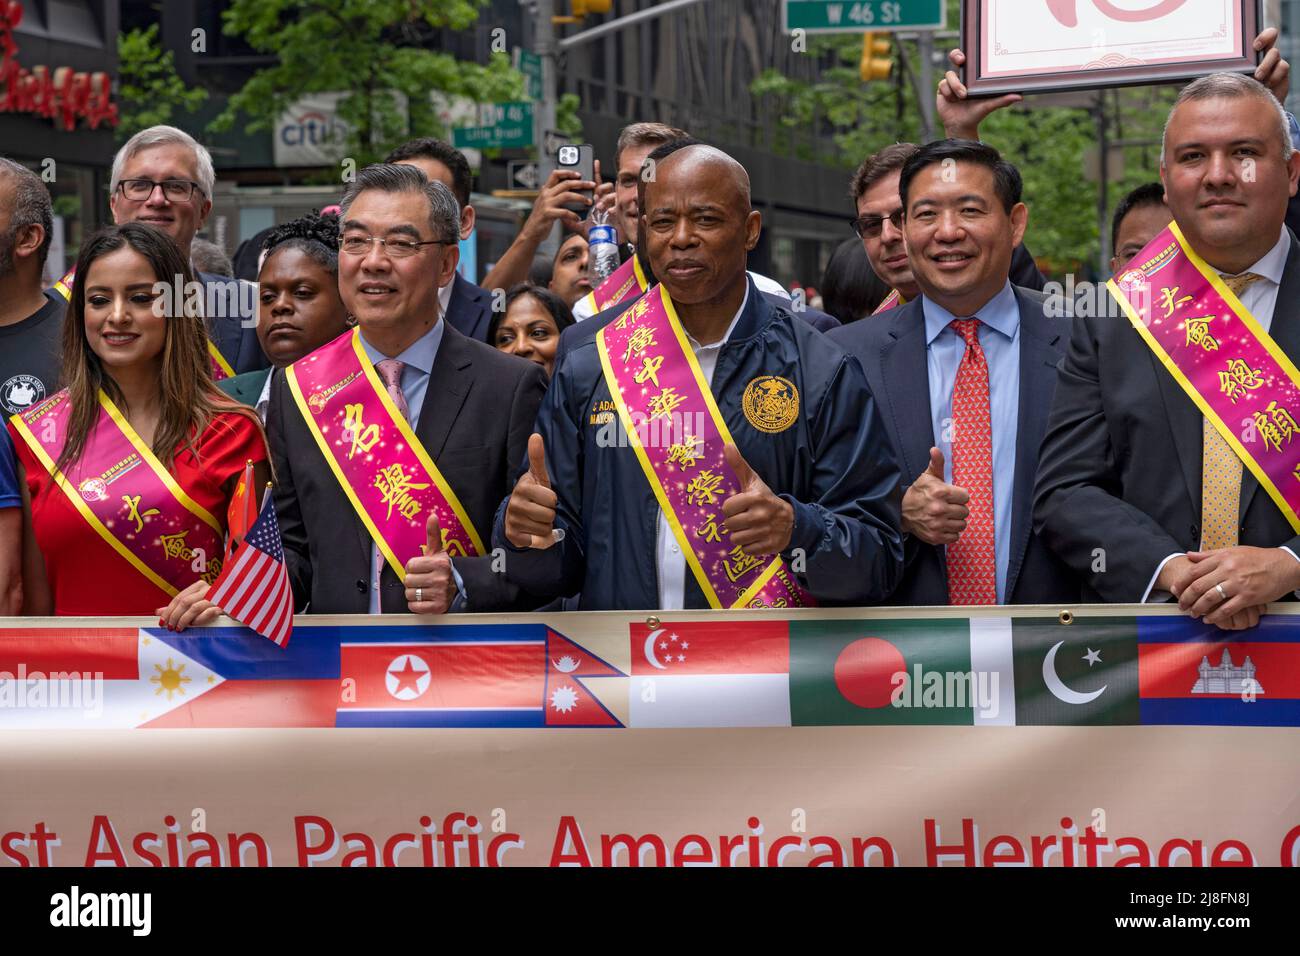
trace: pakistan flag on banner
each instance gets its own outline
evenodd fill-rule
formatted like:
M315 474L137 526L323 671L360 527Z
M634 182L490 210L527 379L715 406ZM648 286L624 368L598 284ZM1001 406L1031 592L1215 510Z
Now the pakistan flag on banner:
M1015 721L1016 725L1140 725L1137 621L1133 618L1086 617L1064 626L1055 619L1017 619L1013 621Z
M981 688L971 683L971 624L966 619L899 620L869 620L790 621L790 713L792 725L918 724L923 725L972 725ZM1007 671L997 682L1010 684L1009 653L1006 657ZM986 676L985 689L992 687Z

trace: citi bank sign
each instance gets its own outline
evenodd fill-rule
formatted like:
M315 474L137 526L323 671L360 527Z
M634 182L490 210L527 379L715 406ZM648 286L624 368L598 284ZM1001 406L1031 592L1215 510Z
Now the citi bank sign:
M336 118L318 111L307 111L282 126L279 135L283 145L290 148L317 147L340 142L346 138L346 126Z

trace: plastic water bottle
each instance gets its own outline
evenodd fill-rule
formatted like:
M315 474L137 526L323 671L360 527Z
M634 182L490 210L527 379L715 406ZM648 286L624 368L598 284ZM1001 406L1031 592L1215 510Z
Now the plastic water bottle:
M592 212L591 223L588 230L589 248L588 269L594 289L618 268L620 261L615 229L608 221L608 213L605 209Z

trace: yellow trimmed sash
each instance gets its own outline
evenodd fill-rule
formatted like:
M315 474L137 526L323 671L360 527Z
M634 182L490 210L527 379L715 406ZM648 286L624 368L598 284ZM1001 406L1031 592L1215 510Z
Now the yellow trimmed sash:
M1256 478L1296 531L1300 533L1300 375L1300 371L1217 274L1190 248L1176 222L1151 241L1108 286L1142 339Z
M741 490L740 482L724 458L724 444L734 444L665 288L657 284L615 321L603 327L596 338L604 376L630 444L697 581L712 608L779 607L813 606L817 602L799 586L779 556L756 557L729 543L722 510L723 503Z
M382 554L403 582L406 562L424 552L427 540L426 523L430 513L437 516L445 549L452 556L479 556L486 553L482 540L456 496L389 395L362 345L359 329L352 329L286 369L286 377L295 401L327 463Z
M165 468L103 391L99 393L100 415L91 430L79 459L69 465L66 474L55 466L66 443L70 406L66 389L12 418L19 434L86 523L131 566L171 597L200 578L210 583L219 575L222 565L224 531L218 520L190 497Z

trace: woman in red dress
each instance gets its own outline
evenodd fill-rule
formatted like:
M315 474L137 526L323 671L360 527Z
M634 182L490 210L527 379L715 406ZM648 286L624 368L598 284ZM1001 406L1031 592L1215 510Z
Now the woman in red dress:
M64 390L12 419L9 425L30 495L30 517L40 555L24 573L25 613L40 615L161 615L180 595L204 590L220 571L229 502L248 461L254 462L255 489L265 488L269 475L267 447L258 418L218 390L211 377L206 329L197 303L186 294L196 288L188 263L168 235L146 226L130 223L98 232L82 246L64 331Z

